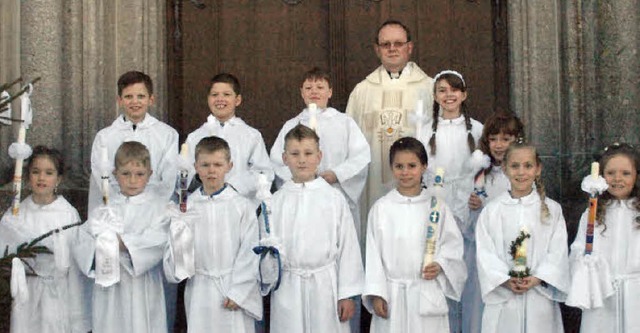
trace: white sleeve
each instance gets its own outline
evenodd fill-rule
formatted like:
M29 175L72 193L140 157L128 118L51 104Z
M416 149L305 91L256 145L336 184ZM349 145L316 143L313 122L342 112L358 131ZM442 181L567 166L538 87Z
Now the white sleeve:
M365 284L362 298L363 304L370 313L374 313L373 304L373 296L377 296L383 298L388 304L389 300L389 296L386 273L382 260L382 256L377 235L377 227L380 218L380 214L378 214L379 204L375 204L369 212L367 233L366 240L366 257Z
M442 231L438 240L439 244L434 260L440 264L443 274L439 274L437 279L444 293L448 298L459 301L467 278L467 269L463 258L464 252L463 237L457 225L452 212L446 205L443 205L443 213L444 219L441 221Z
M347 159L340 164L331 169L336 175L342 188L349 197L351 201L357 203L366 183L368 170L368 165L371 161L371 156L370 147L362 132L353 119L348 116L348 150Z

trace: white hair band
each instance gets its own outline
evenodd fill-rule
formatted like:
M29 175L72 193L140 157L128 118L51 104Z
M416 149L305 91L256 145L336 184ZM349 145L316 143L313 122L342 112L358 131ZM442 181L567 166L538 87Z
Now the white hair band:
M462 75L458 72L453 70L444 70L440 72L434 77L434 82L438 80L442 75L449 74L457 76L462 82L465 87L466 87L466 84L464 80Z

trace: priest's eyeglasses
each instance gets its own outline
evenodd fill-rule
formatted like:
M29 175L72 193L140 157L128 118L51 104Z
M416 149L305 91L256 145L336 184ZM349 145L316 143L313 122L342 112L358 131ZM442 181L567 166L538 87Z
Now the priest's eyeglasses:
M397 41L395 42L388 42L378 43L377 45L382 48L387 50L391 48L392 46L397 49L402 47L409 43L410 41L403 42Z

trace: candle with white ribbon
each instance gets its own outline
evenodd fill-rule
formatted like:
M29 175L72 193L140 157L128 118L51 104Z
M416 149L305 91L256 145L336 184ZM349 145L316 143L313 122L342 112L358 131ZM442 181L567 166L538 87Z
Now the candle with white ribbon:
M19 212L22 184L23 162L23 158L17 158L16 160L14 176L13 182L14 192L14 196L12 208L12 213L15 217ZM25 144L26 135L26 131L25 127L21 126L19 130L17 143L20 145Z
M104 169L101 176L102 182L103 205L107 205L109 200L109 177L107 165L109 165L108 148L103 146L101 149L101 163Z
M589 194L589 208L587 224L586 237L585 250L585 254L591 254L593 247L594 232L598 201L598 191L594 191ZM597 180L599 173L599 162L593 162L591 166L591 176L593 180Z
M315 131L317 128L317 106L315 103L311 103L308 105L309 117L310 115L309 122L309 127Z

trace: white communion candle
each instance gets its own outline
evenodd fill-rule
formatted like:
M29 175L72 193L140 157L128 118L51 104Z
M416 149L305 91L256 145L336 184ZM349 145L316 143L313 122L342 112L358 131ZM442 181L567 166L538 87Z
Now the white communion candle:
M183 143L181 146L181 149L180 154L183 158L187 158L188 157L189 149L189 145L187 143Z
M309 127L315 131L317 128L317 105L314 103L310 103L308 106L309 115L310 115L309 123Z

